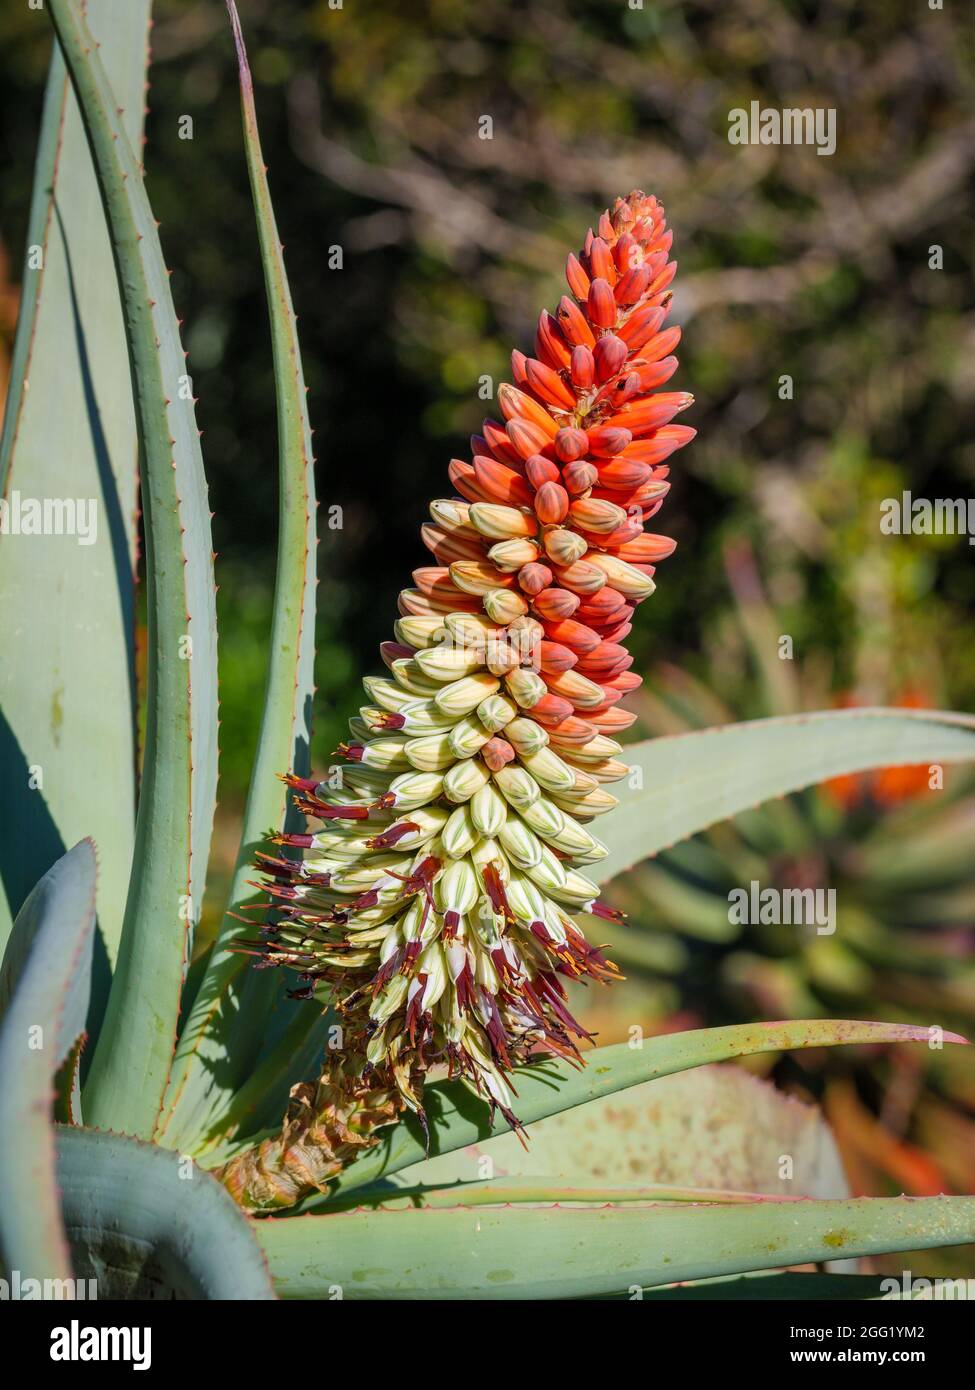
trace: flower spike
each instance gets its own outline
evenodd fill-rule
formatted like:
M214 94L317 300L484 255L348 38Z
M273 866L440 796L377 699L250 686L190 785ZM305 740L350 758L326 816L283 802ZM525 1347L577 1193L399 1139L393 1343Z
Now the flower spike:
M673 375L679 330L665 327L674 270L663 207L638 190L606 212L567 267L568 294L540 318L532 355L513 354L514 384L498 388L499 421L486 421L469 461L453 460L448 471L457 495L433 503L422 537L434 559L401 594L394 641L384 644L385 675L365 679L367 702L340 748L342 776L319 784L288 776L302 809L323 822L314 836L280 835L277 843L310 848L306 860L261 859L279 921L265 948L268 961L297 968L345 1017L345 1051L324 1085L347 1145L350 1094L382 1093L381 1114L406 1106L422 1116L424 1082L429 1076L457 1075L516 1125L510 1069L543 1051L581 1063L577 1041L588 1036L567 1010L560 978L612 982L620 973L573 921L573 910L620 922L583 870L608 852L587 826L616 802L600 785L626 775L616 736L634 720L618 703L639 683L624 646L635 607L653 592L655 567L675 549L673 540L643 530L668 491L666 460L696 431L673 421L694 399L685 392L656 392Z

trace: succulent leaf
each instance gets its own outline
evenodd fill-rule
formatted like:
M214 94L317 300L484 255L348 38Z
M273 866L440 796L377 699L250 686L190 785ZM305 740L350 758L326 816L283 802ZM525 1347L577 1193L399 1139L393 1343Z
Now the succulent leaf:
M0 971L0 1119L0 1250L6 1270L18 1269L25 1278L64 1278L72 1274L59 1206L51 1102L55 1073L84 1031L89 995L97 877L94 844L83 839L45 874L19 911Z
M260 897L252 884L254 850L270 826L284 830L289 810L288 790L276 774L286 765L305 776L310 766L311 714L314 685L316 562L317 549L314 462L297 326L260 145L252 81L236 9L229 3L239 62L244 139L269 305L278 423L280 504L277 565L268 671L257 749L243 822L238 860L221 929L177 1049L159 1139L167 1145L187 1149L218 1128L230 1135L237 1133L243 1111L234 1094L243 1086L253 1093L252 1076L268 1031L269 1013L283 991L281 979L247 970L248 958L233 949L242 911ZM314 1010L299 1015L286 1031L293 1066L314 1065L314 1052L322 1047L323 1026Z
M138 165L119 115L119 104L77 0L52 0L48 7L81 109L105 207L118 273L136 400L147 558L149 643L146 741L133 862L116 973L85 1093L85 1116L94 1124L144 1136L152 1134L162 1102L175 1044L186 953L202 897L216 794L216 619L209 506L191 389L158 234Z
M54 45L49 69L27 231L21 300L0 453L0 492L11 511L0 544L0 591L4 595L0 684L0 780L5 790L5 830L0 845L0 949L27 893L68 846L90 834L100 846L98 1012L104 1008L104 989L117 952L133 850L136 801L135 578L138 495L136 424L115 266L85 132L59 48ZM149 0L89 0L88 19L118 97L127 138L137 147L142 133ZM50 509L44 521L29 509Z

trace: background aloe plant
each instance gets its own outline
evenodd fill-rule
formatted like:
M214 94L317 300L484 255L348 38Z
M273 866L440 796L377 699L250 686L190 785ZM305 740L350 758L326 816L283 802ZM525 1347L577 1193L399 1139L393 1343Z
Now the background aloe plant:
M248 866L265 831L285 826L285 794L274 772L307 767L314 626L315 521L313 464L294 318L257 135L251 79L231 4L239 49L245 144L268 294L279 433L280 543L265 703L238 864L220 936L197 970L185 968L202 893L216 791L217 707L213 561L202 452L165 264L136 154L148 6L121 8L105 0L47 0L57 39L39 150L29 253L3 445L4 484L38 496L78 495L80 468L116 525L89 574L82 554L74 577L29 538L4 536L0 556L7 591L23 596L5 620L12 635L35 610L52 627L38 679L6 675L3 696L8 777L20 848L5 882L11 920L0 983L0 1238L5 1266L33 1278L97 1275L104 1292L248 1298L325 1296L494 1297L609 1295L692 1279L975 1240L975 1198L849 1199L829 1135L818 1119L768 1090L746 1098L739 1072L699 1068L731 1058L814 1046L930 1042L928 1031L900 1024L818 1021L734 1025L593 1050L583 1072L546 1059L518 1069L518 1117L535 1141L524 1158L499 1119L455 1082L428 1088L429 1142L413 1120L398 1122L319 1193L276 1219L248 1219L206 1170L276 1134L290 1087L318 1069L327 1023L317 1007L288 1002L275 972L253 973L232 949L238 910L253 898ZM949 713L876 709L818 713L654 740L628 750L641 775L606 822L602 880L749 806L824 779L896 763L964 762L975 756L975 720ZM136 446L146 559L149 640L144 751L136 784L132 627ZM598 1145L612 1124L604 1099L624 1090L639 1133L640 1179L607 1163ZM722 1136L722 1161L667 1142L669 1124L689 1111L711 1114ZM766 1143L755 1144L743 1117L763 1106ZM80 301L70 262L84 256L86 296ZM127 349L133 392L119 391L121 352ZM803 1296L825 1295L832 1276L822 1274ZM65 577L47 603L38 597L57 574ZM787 1179L775 1164L783 1152L795 1161ZM877 1282L866 1278L854 1291L870 1298ZM72 160L58 162L73 131Z

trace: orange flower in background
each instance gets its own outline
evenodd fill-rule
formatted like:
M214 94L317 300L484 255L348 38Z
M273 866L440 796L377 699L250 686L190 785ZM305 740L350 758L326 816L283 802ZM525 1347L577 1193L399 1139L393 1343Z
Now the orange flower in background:
M636 605L653 592L655 565L674 551L674 541L644 529L668 491L666 459L696 434L673 419L693 401L688 393L659 391L677 369L678 328L665 327L675 266L668 258L672 238L657 200L637 191L605 213L567 265L568 294L539 320L534 356L512 354L514 382L497 391L503 421L486 420L468 461L454 459L447 470L457 495L434 503L421 535L436 563L414 571L414 586L402 591L394 638L381 647L389 675L363 681L368 697L339 752L345 762L320 781L290 778L300 810L323 823L316 833L280 836L281 843L308 851L304 861L261 857L276 912L264 932L263 963L298 969L305 994L334 1002L346 1024L341 1072L354 1085L386 1086L421 1116L424 1075L434 1066L463 1079L515 1123L507 1072L540 1049L577 1061L584 1031L566 1008L563 979L614 980L619 972L584 936L572 912L619 919L581 870L607 853L586 825L616 803L603 786L625 775L617 738L635 719L620 703L640 682L624 644Z
M846 774L830 779L823 784L824 790L847 811L870 798L882 807L891 808L904 802L924 795L930 791L928 764L891 766L870 772ZM930 709L935 707L930 698L918 689L906 688L891 703L895 708ZM851 692L837 698L836 705L841 708L851 708L863 704Z

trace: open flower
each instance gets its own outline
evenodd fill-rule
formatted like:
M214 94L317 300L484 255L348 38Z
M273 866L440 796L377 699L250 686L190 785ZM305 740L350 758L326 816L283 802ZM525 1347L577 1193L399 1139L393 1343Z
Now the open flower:
M312 834L279 836L280 843L306 850L304 859L260 857L275 910L262 942L263 961L299 970L303 993L331 1000L345 1019L343 1074L389 1090L422 1116L423 1081L431 1071L461 1077L516 1125L508 1072L537 1051L577 1060L584 1031L567 1009L564 981L618 979L616 967L587 939L573 914L612 917L584 870L607 852L588 826L616 803L605 787L626 774L617 738L634 720L619 704L640 682L624 645L635 606L654 591L654 566L674 550L674 541L644 529L668 491L666 458L696 433L673 419L693 401L686 392L658 391L675 373L679 328L665 328L675 264L667 259L672 239L657 199L636 191L604 214L566 270L570 294L540 317L533 357L512 353L513 383L498 388L503 423L489 420L472 443L472 461L451 461L452 498L435 501L421 537L435 559L400 596L394 639L381 646L388 675L365 679L366 698L335 768L320 781L290 777L299 809L322 824Z

